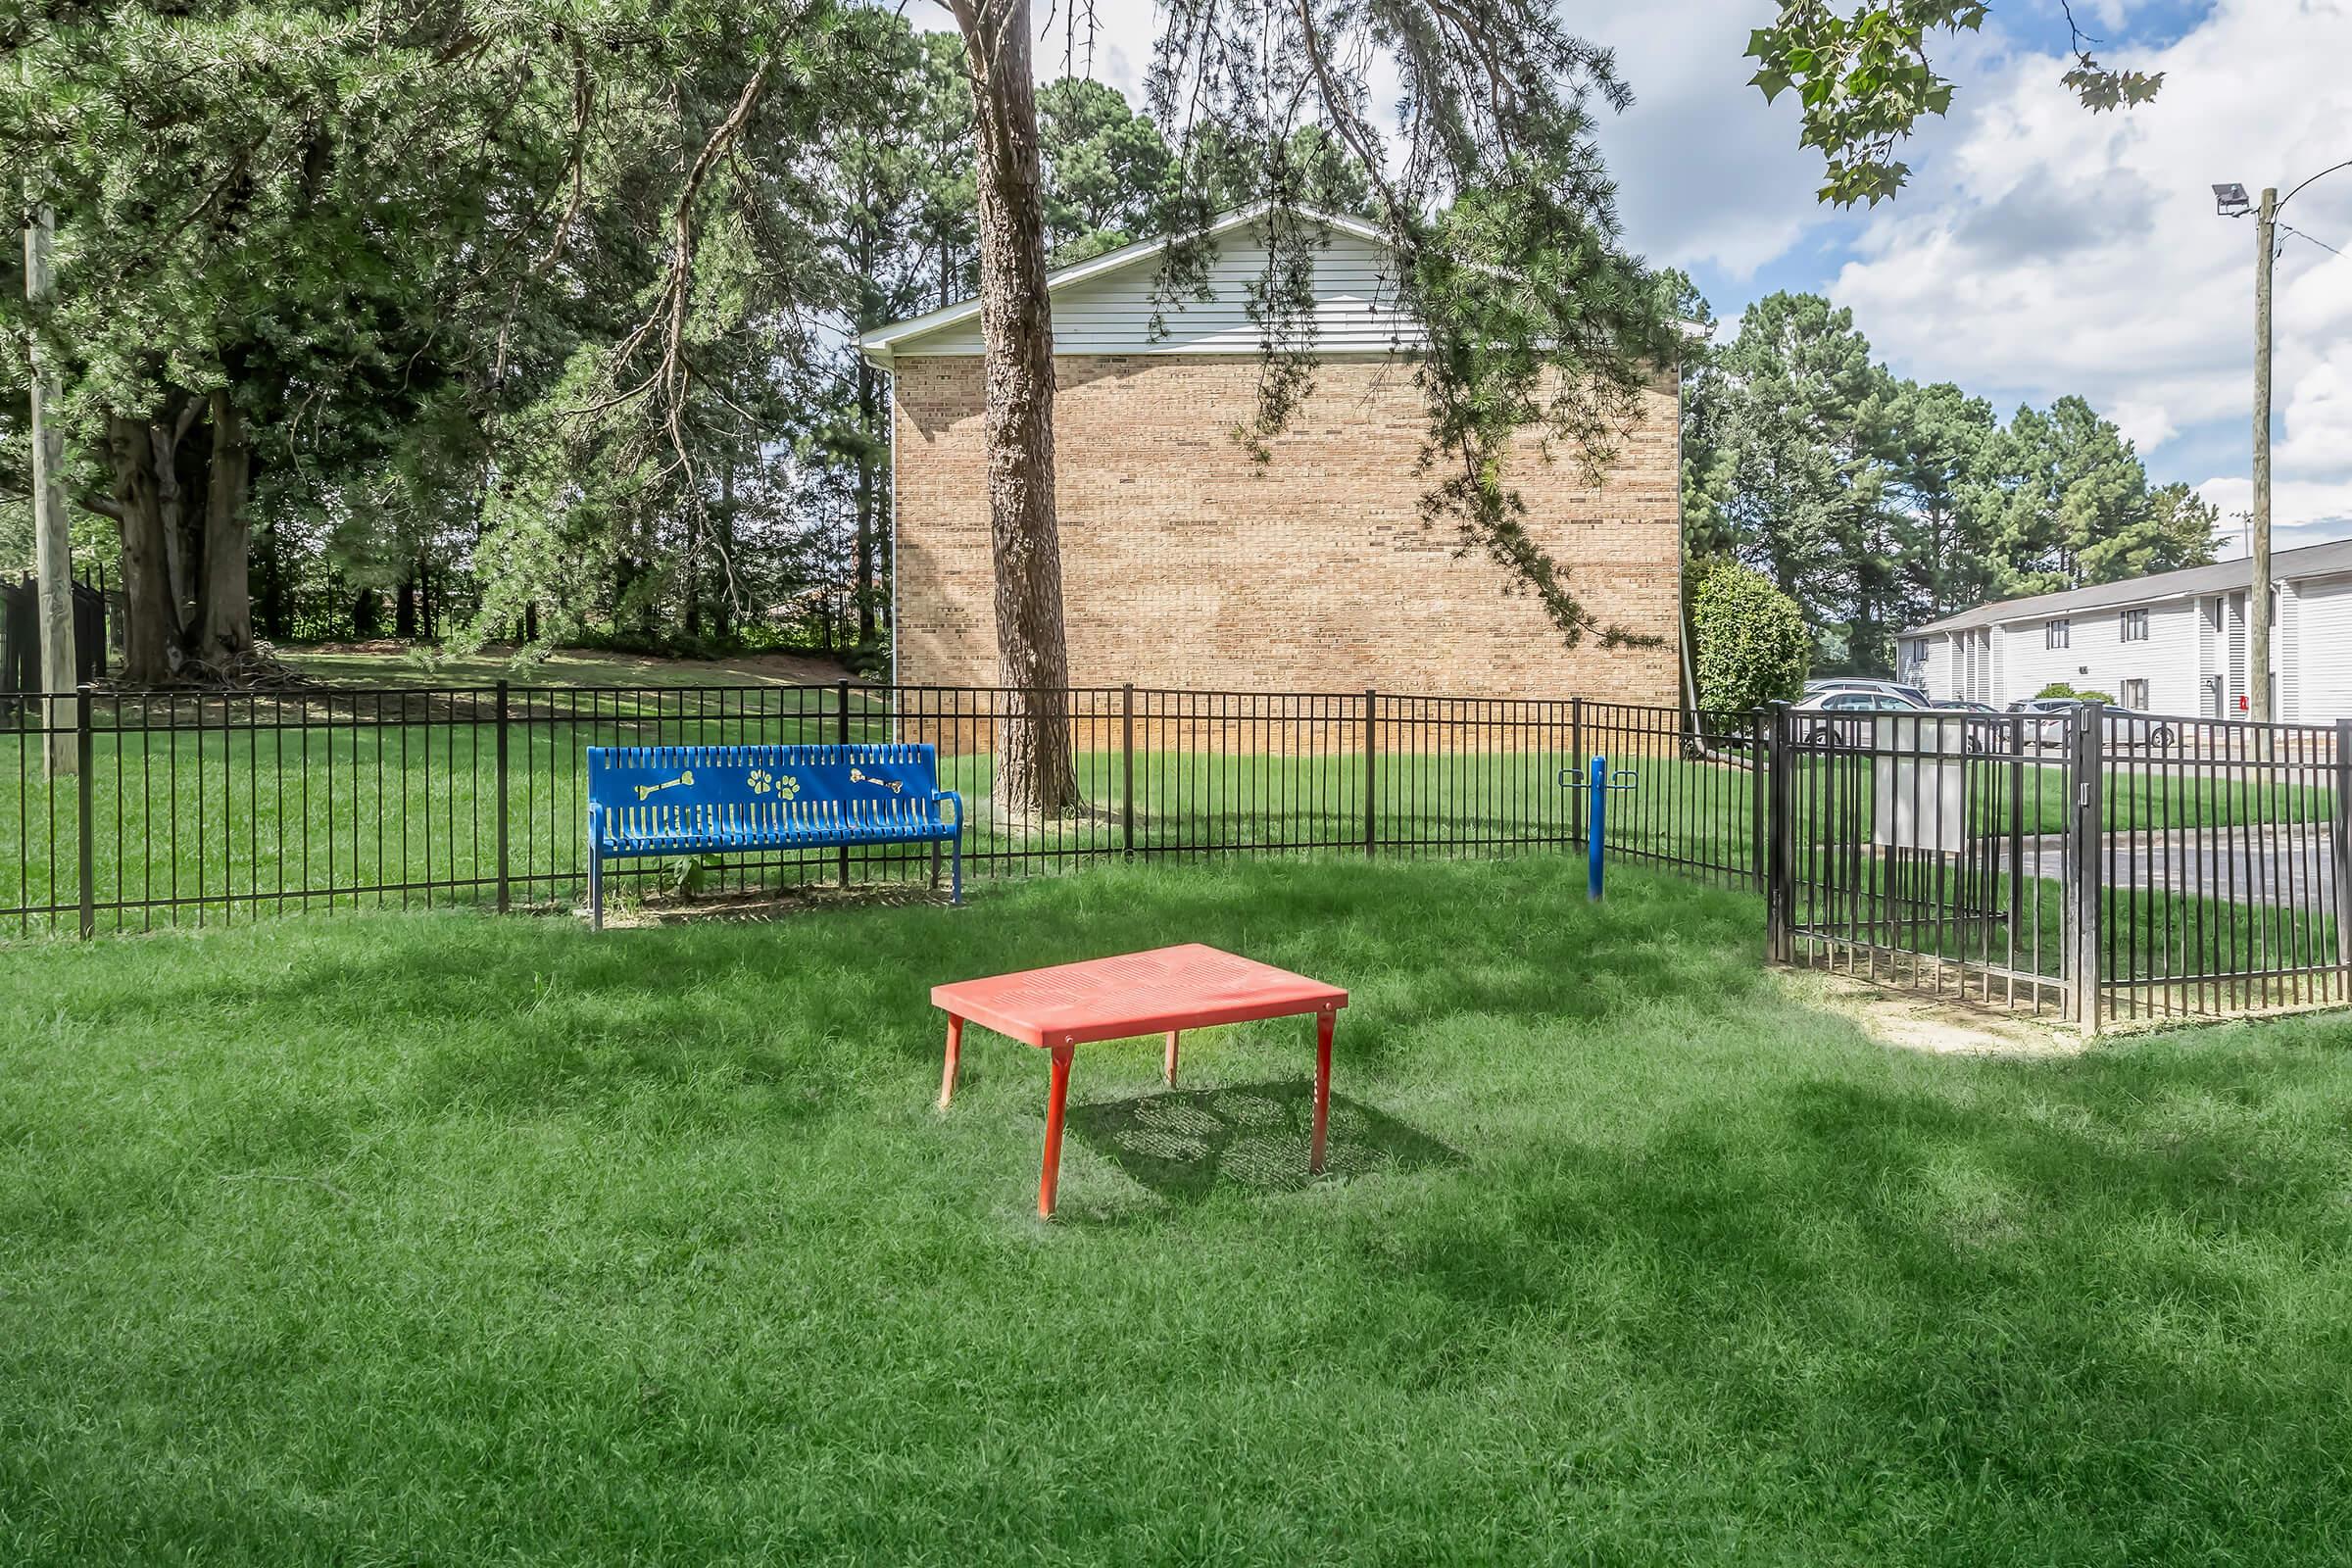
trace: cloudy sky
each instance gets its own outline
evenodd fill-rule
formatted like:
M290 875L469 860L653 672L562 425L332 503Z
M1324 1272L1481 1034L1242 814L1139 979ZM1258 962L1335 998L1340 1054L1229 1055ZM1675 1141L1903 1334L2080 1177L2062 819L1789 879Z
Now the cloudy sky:
M2001 410L2079 392L2133 436L2155 478L2195 483L2227 515L2247 508L2252 347L2253 220L2217 218L2209 186L2225 179L2286 189L2352 153L2352 0L2076 0L2075 11L2108 65L2168 73L2157 102L2126 114L2089 115L2060 84L2068 36L2058 0L1997 0L1983 35L1943 46L1937 65L1961 86L1952 115L1911 145L1912 185L1874 214L1840 215L1815 203L1819 159L1797 147L1794 113L1746 89L1745 34L1774 12L1773 0L1565 0L1581 32L1615 49L1638 103L1602 127L1630 241L1652 260L1688 269L1723 318L1773 289L1816 290L1850 308L1880 356L1902 375L1954 381ZM2352 252L2352 169L2299 194L2281 218L2309 238L2285 234L2278 263L2275 501L2280 546L2352 535L2352 261L2322 246ZM1156 28L1152 0L1100 0L1096 74L1135 96ZM1040 53L1041 74L1059 68L1059 37Z

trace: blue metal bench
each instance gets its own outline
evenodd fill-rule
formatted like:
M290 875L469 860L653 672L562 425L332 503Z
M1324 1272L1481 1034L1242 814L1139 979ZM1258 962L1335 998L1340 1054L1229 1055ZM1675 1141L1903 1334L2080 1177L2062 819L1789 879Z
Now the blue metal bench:
M964 813L958 794L939 789L935 748L928 744L886 744L588 748L589 888L594 928L603 927L603 865L607 859L931 842L935 882L941 842L953 845L953 901L960 905L960 831Z

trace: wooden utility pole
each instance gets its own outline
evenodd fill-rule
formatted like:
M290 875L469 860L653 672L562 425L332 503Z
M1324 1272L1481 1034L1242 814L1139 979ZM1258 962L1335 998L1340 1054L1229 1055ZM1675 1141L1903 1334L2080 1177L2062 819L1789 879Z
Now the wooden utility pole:
M62 484L63 439L49 420L59 393L56 375L41 351L36 334L30 348L33 374L30 393L32 494L35 545L36 595L42 685L47 692L68 694L46 704L44 761L47 776L71 775L78 769L73 693L77 675L74 647L70 534ZM26 297L38 312L53 296L52 253L54 230L54 211L44 203L31 209L24 231Z
M2276 187L2263 189L2257 214L2256 348L2253 422L2250 619L2247 672L2250 717L2259 723L2272 721L2272 630L2271 578L2272 531L2271 454L2273 327L2273 283L2278 196Z

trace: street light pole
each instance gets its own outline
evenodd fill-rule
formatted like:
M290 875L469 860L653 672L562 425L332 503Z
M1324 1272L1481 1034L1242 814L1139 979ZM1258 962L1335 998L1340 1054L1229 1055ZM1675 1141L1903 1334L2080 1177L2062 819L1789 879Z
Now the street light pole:
M2279 211L2304 189L2325 176L2352 167L2352 159L2320 170L2280 197L2276 187L2262 189L2259 204L2250 201L2242 182L2213 184L2218 214L2233 219L2251 214L2257 218L2256 356L2253 412L2251 540L2247 706L2254 720L2272 720L2272 473L2273 285Z
M2263 189L2257 215L2256 337L2253 412L2251 562L2248 667L2251 719L2266 723L2272 720L2272 490L2271 479L2273 321L2273 288L2278 196L2276 187Z

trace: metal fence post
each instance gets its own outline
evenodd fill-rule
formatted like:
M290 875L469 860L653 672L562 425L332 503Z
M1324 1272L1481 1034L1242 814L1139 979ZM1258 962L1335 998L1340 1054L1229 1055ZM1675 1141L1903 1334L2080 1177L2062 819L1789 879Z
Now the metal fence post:
M1377 744L1377 694L1375 689L1367 688L1364 694L1365 707L1364 727L1364 849L1368 859L1375 856L1377 816L1376 801L1377 771L1376 761Z
M2071 715L2068 775L2070 808L2064 898L2069 1012L2083 1034L2096 1035L2100 1022L2102 974L2103 896L2103 709L2096 703L2076 708Z
M1766 906L1767 961L1793 962L1794 870L1793 779L1790 768L1790 728L1787 704L1775 702L1770 709L1767 752L1765 758L1767 800L1766 857L1763 870Z
M510 688L508 680L501 678L495 688L495 793L496 911L502 913L509 912L511 893L510 876L509 805L510 801L510 755L509 751Z
M1571 837L1580 840L1585 836L1586 808L1585 791L1582 787L1584 771L1590 762L1585 748L1584 723L1584 699L1580 696L1571 697L1569 743L1572 768L1579 778L1580 787L1571 792L1570 807Z
M1750 740L1748 758L1750 772L1750 877L1759 888L1764 885L1768 853L1768 749L1770 742L1770 715L1764 709L1750 710Z
M1132 681L1122 685L1122 737L1121 746L1122 767L1121 817L1124 858L1132 860L1135 849L1134 777L1134 703L1135 689Z
M2339 972L2339 1001L2352 1001L2352 718L2336 719L2332 772L2331 848L2336 956Z
M95 935L94 868L93 773L94 741L91 688L85 683L76 688L74 701L77 813L77 859L78 934L85 940Z
M850 683L846 677L836 681L836 691L838 702L836 736L838 744L846 747L850 742ZM846 843L837 850L837 866L839 885L845 889L850 885L850 863L849 849Z

